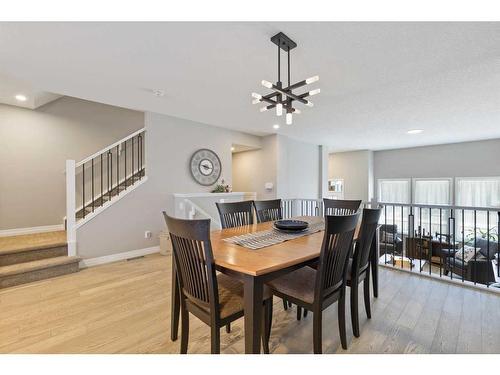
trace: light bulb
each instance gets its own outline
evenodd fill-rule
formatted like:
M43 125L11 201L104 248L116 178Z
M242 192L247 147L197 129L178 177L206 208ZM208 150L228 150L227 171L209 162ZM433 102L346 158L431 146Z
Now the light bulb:
M314 76L309 78L308 78L305 80L307 85L308 84L315 82L319 80L319 76Z
M312 102L308 101L307 102L305 105L309 107L313 107L314 105Z
M265 80L262 80L261 83L264 87L271 89L273 87L272 83Z
M283 110L283 105L280 103L279 102L276 106L276 115L278 116L282 116Z
M261 100L259 99L254 99L252 102L252 104L257 104L261 102Z
M23 102L27 100L27 97L26 96L22 94L19 94L15 96L15 99L19 101Z
M274 124L273 127L275 129L279 129L280 127L280 125L278 124Z
M260 107L260 112L264 112L268 110L268 108L266 107L262 107L261 109Z
M292 113L287 113L286 116L286 123L287 125L291 125L293 121L292 117Z
M309 96L312 96L320 93L320 89L319 88L314 90L313 90L309 92Z
M253 98L261 100L259 99L262 99L262 95L259 94L254 92L254 93L251 94Z

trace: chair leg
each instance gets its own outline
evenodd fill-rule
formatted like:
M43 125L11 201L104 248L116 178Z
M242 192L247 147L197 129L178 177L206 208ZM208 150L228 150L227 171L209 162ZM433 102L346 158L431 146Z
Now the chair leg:
M344 289L339 300L338 311L339 330L342 348L345 350L347 349L346 325L345 312L345 286Z
M283 307L285 311L288 309L288 304L286 300L284 299L282 299L283 303Z
M370 296L369 277L370 273L367 273L366 277L364 280L363 286L364 298L364 302L366 314L368 319L371 319L371 315ZM359 328L359 322L358 324L358 330Z
M180 353L183 354L187 354L188 343L189 333L189 313L185 305L181 304L181 340Z
M302 308L299 306L297 306L297 320L299 321L301 320L302 312Z
M359 328L358 297L358 291L359 289L357 280L352 280L350 290L350 299L351 313L351 317L353 333L355 337L359 337L360 336L359 332Z
M308 313L308 310L306 309L304 309L303 317L306 318Z
M226 333L230 333L231 331L231 326L229 322L225 327L226 327Z
M288 303L288 307L292 307L292 304L289 300Z
M263 350L264 354L269 354L269 345L270 333L272 321L272 298L267 300L264 303L264 314L262 334L262 338Z
M322 354L322 313L323 312L319 311L317 312L313 312L313 346L314 354Z
M211 353L214 354L220 354L220 328L215 325L214 324L211 328Z

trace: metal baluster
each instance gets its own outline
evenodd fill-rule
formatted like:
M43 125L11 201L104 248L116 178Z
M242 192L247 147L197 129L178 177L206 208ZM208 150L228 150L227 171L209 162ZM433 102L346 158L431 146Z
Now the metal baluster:
M113 188L112 172L113 170L113 156L111 152L112 151L108 151L108 160L110 160L108 169L109 187L108 193L109 197L109 200L111 200L111 192Z
M135 183L134 177L135 173L134 168L134 137L132 137L131 142L132 159L132 182Z
M456 226L455 228L456 223L455 222L454 211L452 208L450 211L450 215L448 223L449 227L450 239L451 248L450 251L454 253L456 238ZM450 279L453 280L453 272L454 266L453 262L450 261L450 254L447 254L446 261L449 268L451 268L450 275ZM453 231L453 235L451 235L451 228Z
M104 205L103 204L103 155L101 152L100 159L100 206Z
M404 220L403 222L404 214L404 207L405 206L401 205L401 232L402 236L401 238L403 245L402 252L402 256L406 255L405 254L404 249ZM412 268L413 261L411 258L410 261L410 271Z
M497 275L500 275L500 211L498 212L497 213Z
M85 206L85 163L83 163L82 168L82 200L83 214L83 218L85 218L86 211Z
M490 255L489 249L490 251L490 225L489 216L490 212L488 211L486 211L487 219L487 248L488 260ZM487 288L489 288L489 282L487 282Z
M476 263L477 260L476 255L476 243L477 229L476 225L477 225L476 219L477 220L476 214L476 210L474 208L474 262ZM474 273L473 277L474 281L474 285L476 285L476 264L474 264Z
M124 175L125 191L127 188L128 183L127 176L127 141L124 142L125 147L125 151L124 153L125 157L124 166Z
M439 273L440 277L442 277L442 237L442 208L439 208L439 215L440 213L439 222L439 226L440 248L440 252L441 252L440 256ZM448 234L449 236L449 232L448 230Z
M429 208L429 236L430 238L428 239L429 245L428 253L429 259L429 274L433 273L432 272L432 222L432 208Z
M465 239L464 235L465 237L464 231L465 233L465 222L464 213L464 209L461 210L462 216L462 253L462 259L464 259L464 253ZM462 282L464 282L464 276L465 272L461 272L462 274Z
M384 245L385 249L384 258L384 264L387 264L387 224L387 205L384 205ZM394 255L393 253L393 257L394 259Z
M117 174L116 178L117 182L117 187L116 185L117 190L116 195L119 195L120 190L119 188L120 184L119 179L119 162L120 156L119 149L119 145L117 145L116 148L116 158L117 170L116 174Z
M91 190L92 198L91 196L92 204L92 212L94 212L94 158L92 158L91 161L91 177L92 181Z
M139 138L139 142L138 143L140 152L138 158L140 165L139 175L139 179L143 178L142 177L142 136L140 135L137 137Z

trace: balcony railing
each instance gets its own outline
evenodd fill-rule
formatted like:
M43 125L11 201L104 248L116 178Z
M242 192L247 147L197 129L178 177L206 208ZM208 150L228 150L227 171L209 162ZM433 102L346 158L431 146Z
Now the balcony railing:
M468 284L499 287L500 263L500 208L426 205L410 204L376 203L363 203L361 207L382 207L380 223L379 238L380 264L432 276L446 278ZM282 201L282 211L285 218L297 216L324 216L323 200L313 199L289 199Z

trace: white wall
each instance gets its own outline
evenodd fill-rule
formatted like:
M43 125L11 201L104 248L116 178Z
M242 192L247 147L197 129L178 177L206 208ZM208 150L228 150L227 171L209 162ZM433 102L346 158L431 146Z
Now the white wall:
M232 131L195 122L153 113L146 113L146 172L148 181L85 224L77 231L77 252L81 257L91 258L159 245L158 235L165 226L162 214L163 209L172 214L174 213L172 193L208 192L212 188L199 185L192 179L189 169L189 161L193 152L201 148L209 148L217 153L222 163L222 175L228 183L232 183L231 152L231 144L241 144L261 148L261 138L243 133ZM153 231L153 239L144 239L145 230Z
M233 191L256 192L258 200L275 199L276 197L277 154L277 135L262 137L262 148L260 149L234 153L232 161L233 185ZM273 189L269 191L264 188L264 184L270 181L273 185Z
M277 196L281 198L300 198L315 199L320 198L321 184L321 172L322 166L320 163L321 150L318 145L302 142L287 137L283 135L279 135L277 149L278 154L277 165Z
M344 199L360 199L364 201L369 201L373 196L373 152L364 150L366 151L361 151L337 153L333 153L329 155L329 159L328 174L330 179L337 178L344 180Z
M80 160L144 126L144 114L139 112L68 97L64 97L34 110L0 104L0 230L62 224L65 213L65 159Z
M374 152L374 174L375 188L377 179L384 178L439 177L477 177L500 176L499 154L500 150L500 139L421 147Z

